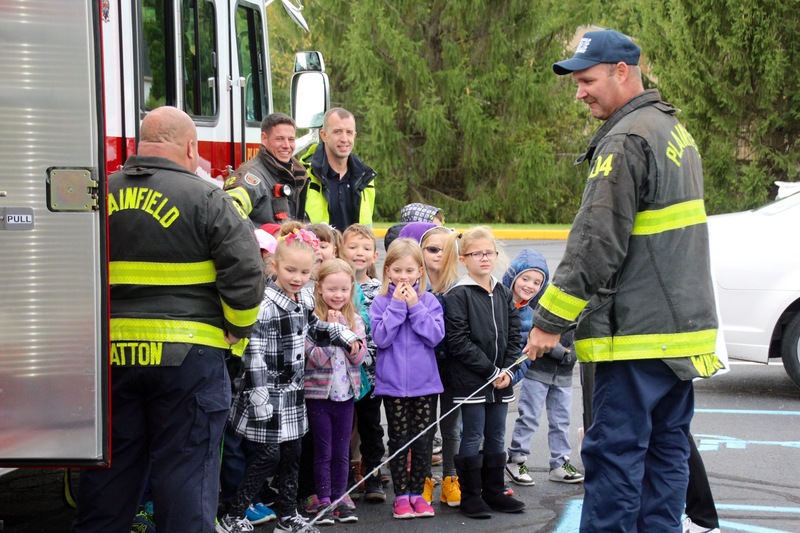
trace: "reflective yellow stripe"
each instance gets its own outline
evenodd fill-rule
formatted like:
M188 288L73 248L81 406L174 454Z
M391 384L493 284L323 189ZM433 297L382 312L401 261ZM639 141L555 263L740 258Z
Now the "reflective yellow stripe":
M256 322L260 306L245 310L237 310L232 308L222 300L221 301L224 316L226 321L238 327L246 327Z
M217 272L213 262L209 260L200 262L188 263L165 263L149 262L115 261L110 262L109 270L110 284L133 284L163 286L192 285L215 282Z
M677 204L662 209L643 211L636 214L632 235L651 235L707 222L703 199L698 199Z
M373 224L373 215L376 191L374 185L374 179L371 185L363 190L362 195L362 200L360 208L359 221L360 224L370 226Z
M551 313L560 318L571 322L575 320L589 302L573 296L562 291L551 283L546 289L539 303L542 307Z
M717 355L713 353L698 355L691 357L692 364L699 373L701 377L709 377L716 373L719 370L723 368L723 366Z
M182 343L209 346L226 349L230 348L234 354L241 356L247 343L247 339L242 339L235 346L231 346L225 341L223 329L202 322L170 320L123 318L111 318L110 323L110 331L111 341L144 341Z
M649 334L583 339L575 342L576 355L581 362L602 362L628 360L695 356L714 353L717 333L717 329L712 329L694 332L665 334Z
M244 210L246 214L250 214L253 208L251 200L247 190L242 187L237 187L225 191L238 203L239 203Z

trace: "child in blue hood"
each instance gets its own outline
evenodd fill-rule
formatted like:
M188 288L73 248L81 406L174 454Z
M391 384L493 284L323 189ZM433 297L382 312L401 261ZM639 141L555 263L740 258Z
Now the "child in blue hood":
M560 344L540 358L526 361L515 376L515 381L522 381L518 406L518 416L515 422L508 454L507 474L515 484L526 486L535 485L525 464L530 451L531 440L538 426L542 410L546 405L549 428L548 441L550 452L549 479L556 482L575 483L583 481L583 475L570 464L569 456L571 449L569 438L569 430L572 399L572 376L576 358L572 350L572 333L565 333ZM536 250L524 249L514 259L503 277L503 284L511 290L514 302L519 311L521 323L521 346L525 346L528 333L532 326L534 314L533 306L549 280L549 271L544 256Z

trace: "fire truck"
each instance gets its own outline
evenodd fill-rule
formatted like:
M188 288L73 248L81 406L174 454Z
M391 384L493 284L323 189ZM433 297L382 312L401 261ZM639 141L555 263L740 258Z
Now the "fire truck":
M187 111L197 126L201 163L196 173L219 183L259 148L261 118L273 111L266 8L263 0L0 0L0 191L0 435L0 467L109 465L108 279L107 275L106 180L136 150L141 119L156 106L171 105ZM300 128L317 129L328 104L328 83L321 54L314 52L298 53L292 80L292 112ZM282 0L287 12L301 25L306 24L293 0Z

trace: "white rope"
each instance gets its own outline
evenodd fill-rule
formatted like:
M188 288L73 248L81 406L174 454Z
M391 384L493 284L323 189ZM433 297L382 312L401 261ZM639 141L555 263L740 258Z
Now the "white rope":
M411 444L424 435L438 424L443 419L466 403L499 377L499 375L490 379L467 397L455 403L451 409L434 420L430 425L415 436L381 463L364 476L364 479L376 474L384 466L408 448ZM357 488L360 482L358 482L352 486L340 497L330 504L330 509L335 509L344 499L347 496ZM525 361L529 357L523 353L513 364L506 368L501 370L501 373L508 371L513 367ZM320 519L322 515L318 513L312 520L308 522L308 527L312 526ZM304 527L299 533L306 531Z

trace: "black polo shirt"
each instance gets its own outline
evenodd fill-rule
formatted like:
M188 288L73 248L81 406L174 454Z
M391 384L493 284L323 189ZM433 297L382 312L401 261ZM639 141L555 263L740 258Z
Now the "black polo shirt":
M357 218L353 213L353 201L351 189L349 167L346 174L340 178L338 173L326 164L325 175L325 186L328 190L329 194L328 210L329 214L329 224L340 231L343 231L352 224L357 222Z

